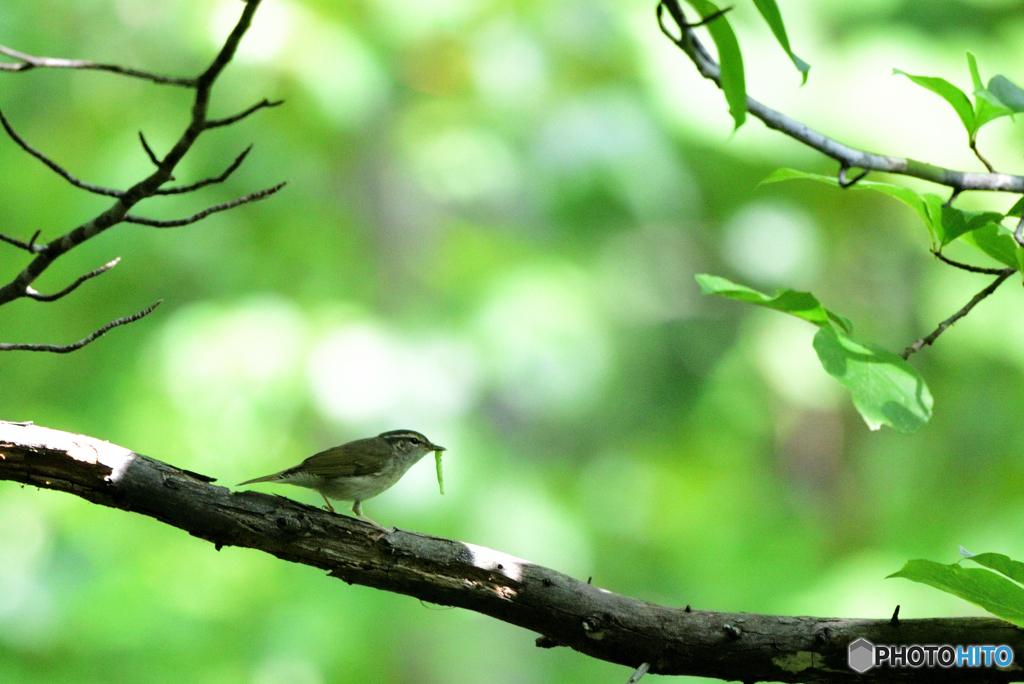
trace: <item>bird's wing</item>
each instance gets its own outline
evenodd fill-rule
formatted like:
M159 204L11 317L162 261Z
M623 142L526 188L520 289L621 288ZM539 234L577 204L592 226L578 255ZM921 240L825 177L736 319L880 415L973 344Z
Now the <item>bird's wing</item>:
M373 475L382 471L390 461L390 446L373 438L368 438L347 443L315 454L306 459L303 464L308 472L317 476L330 478Z

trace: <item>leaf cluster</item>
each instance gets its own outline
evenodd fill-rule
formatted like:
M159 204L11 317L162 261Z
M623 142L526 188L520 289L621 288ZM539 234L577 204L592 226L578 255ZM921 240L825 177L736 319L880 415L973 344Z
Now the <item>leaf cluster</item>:
M975 56L968 51L967 59L973 87L974 104L960 88L941 77L912 75L895 68L892 73L907 76L912 82L937 94L952 106L960 119L969 136L969 144L974 147L978 132L982 126L996 119L1024 111L1024 91L1007 77L999 74L990 79L987 86L983 83Z
M872 344L855 339L850 320L827 309L811 293L785 290L773 297L715 275L701 274L695 277L705 294L714 294L791 314L819 327L812 344L823 368L850 391L855 406L869 427L875 431L885 424L905 433L915 432L931 418L933 399L925 382L917 370L901 357Z
M738 40L725 15L729 8L722 10L709 0L686 0L702 17L707 23L707 28L716 47L721 65L721 84L736 130L745 123L747 108L745 78L743 59ZM754 0L754 4L768 25L776 39L802 76L801 85L806 83L811 66L794 53L791 47L781 13L775 0Z
M991 553L971 554L961 547L961 553L964 558L982 566L982 568L965 568L959 562L947 565L928 560L920 559L908 561L902 569L888 576L903 578L928 585L968 601L1020 627L1024 626L1024 564L1003 554Z

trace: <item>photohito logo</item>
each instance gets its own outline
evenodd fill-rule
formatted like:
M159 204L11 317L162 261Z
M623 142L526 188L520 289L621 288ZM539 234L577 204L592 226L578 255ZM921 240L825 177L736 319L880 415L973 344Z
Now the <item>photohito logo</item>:
M935 645L876 645L862 638L848 644L848 663L850 668L859 673L863 673L872 668L884 665L891 667L909 667L913 668L938 666L943 668L958 667L1007 667L1013 662L1014 654L1010 646L978 645L967 646Z

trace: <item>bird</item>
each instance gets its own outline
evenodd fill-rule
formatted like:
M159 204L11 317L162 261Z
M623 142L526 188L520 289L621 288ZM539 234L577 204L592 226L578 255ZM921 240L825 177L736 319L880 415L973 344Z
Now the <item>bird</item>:
M421 433L411 430L391 430L374 437L351 441L314 454L298 465L275 473L241 482L238 486L264 482L286 483L316 490L323 497L329 512L336 512L329 499L354 502L352 510L356 517L386 532L385 528L362 513L361 502L380 494L392 486L417 462L429 452L443 452L446 448L432 443Z

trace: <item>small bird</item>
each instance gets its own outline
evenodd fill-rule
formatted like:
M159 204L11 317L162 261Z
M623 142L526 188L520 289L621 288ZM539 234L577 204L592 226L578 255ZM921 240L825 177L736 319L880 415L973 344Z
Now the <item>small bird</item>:
M307 458L301 464L276 473L242 482L238 486L262 482L280 482L314 489L323 496L328 510L336 512L328 498L354 502L352 510L356 516L382 530L387 529L361 513L361 502L380 494L395 484L407 471L427 453L445 451L444 447L433 444L421 433L410 430L395 430L382 433L375 437L356 440L325 450Z

